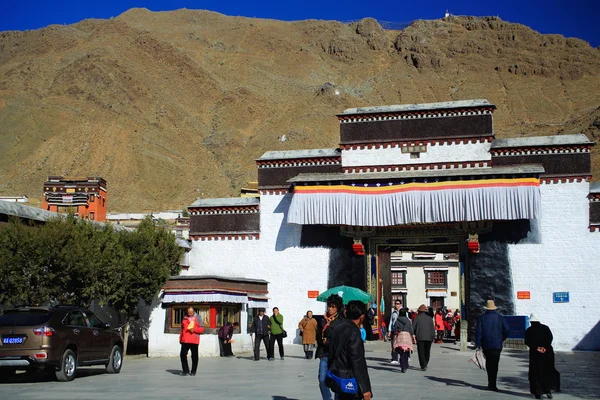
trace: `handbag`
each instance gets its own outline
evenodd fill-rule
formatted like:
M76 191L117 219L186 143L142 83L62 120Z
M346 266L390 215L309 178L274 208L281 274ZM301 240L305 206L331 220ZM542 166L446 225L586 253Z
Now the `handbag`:
M477 349L470 359L468 361L472 363L480 369L484 371L486 371L486 360L481 350Z
M287 334L286 330L284 330L282 326L277 319L275 315L274 314L273 319L279 326L282 331L282 336L283 338L287 338L288 335Z
M355 394L358 392L358 384L355 377L345 378L339 377L333 373L331 369L329 369L326 376L325 382L326 386L330 388L334 393ZM340 345L335 351L334 358L338 357L344 345ZM347 337L343 344L346 345Z

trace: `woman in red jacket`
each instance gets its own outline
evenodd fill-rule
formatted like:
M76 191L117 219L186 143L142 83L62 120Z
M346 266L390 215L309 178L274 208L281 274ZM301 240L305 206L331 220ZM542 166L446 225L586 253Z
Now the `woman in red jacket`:
M435 343L443 343L442 339L444 334L444 320L441 309L437 309L435 316L435 328L437 336Z
M200 339L200 335L204 330L201 320L195 312L194 308L191 305L187 310L187 314L182 321L182 330L180 334L180 341L181 347L180 356L183 372L179 375L184 376L189 375L193 376L196 374L198 363L198 350ZM192 368L190 373L187 357L188 351L191 351L192 364Z

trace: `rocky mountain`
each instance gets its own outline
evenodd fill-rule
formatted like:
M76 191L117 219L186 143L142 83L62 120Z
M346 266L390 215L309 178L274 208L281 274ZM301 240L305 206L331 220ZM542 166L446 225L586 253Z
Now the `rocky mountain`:
M29 32L0 31L0 194L25 194L38 201L47 175L102 176L108 181L109 211L143 211L181 208L198 197L237 196L240 187L257 176L254 160L267 150L336 147L340 128L334 115L349 107L484 98L496 104L495 131L497 138L586 132L591 139L600 139L600 50L579 39L540 34L527 27L493 18L453 17L443 20L417 21L402 31L384 30L373 18L350 24L312 20L292 22L226 16L206 11L151 12L144 9L133 9L111 20L86 20L70 26L53 26ZM593 150L595 178L600 180L600 149Z

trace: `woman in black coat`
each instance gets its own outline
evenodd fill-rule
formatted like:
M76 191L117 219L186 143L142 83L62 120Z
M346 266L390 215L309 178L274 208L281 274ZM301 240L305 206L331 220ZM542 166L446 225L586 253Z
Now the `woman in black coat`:
M551 331L548 326L542 324L531 314L530 319L531 326L526 330L525 337L525 343L529 348L530 361L529 364L529 372L530 392L534 395L536 399L541 399L544 394L550 399L552 398L551 390L559 391L559 375L555 368L555 358L552 346L553 336Z

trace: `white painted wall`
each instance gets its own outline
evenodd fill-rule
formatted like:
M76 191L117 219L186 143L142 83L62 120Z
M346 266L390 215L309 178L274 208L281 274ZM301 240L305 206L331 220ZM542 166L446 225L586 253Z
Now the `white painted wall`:
M301 338L297 335L297 325L309 308L316 314L323 314L324 304L308 298L308 290L326 291L328 282L329 248L300 248L301 226L287 224L287 213L292 195L263 195L261 199L261 229L260 240L193 241L190 256L190 269L181 275L216 275L228 277L237 277L268 280L269 304L270 308L277 306L284 317L284 327L288 332L288 337L283 343L301 342ZM152 312L149 334L149 356L175 356L179 354L178 334L164 334L165 310L157 306ZM201 339L201 355L214 355L214 345L218 356L218 344L215 335L204 335ZM249 334L242 334L233 348L234 354L237 346L250 344ZM271 315L271 309L266 314Z
M572 350L595 327L595 335L588 336L585 341L585 349L600 348L600 309L598 302L598 271L600 267L600 232L589 232L589 182L575 183L541 184L542 211L538 229L533 231L525 244L508 245L514 285L516 310L517 315L528 315L533 313L552 330L554 337L554 347L558 350ZM553 292L570 292L570 302L562 304L553 302ZM531 291L531 300L516 300L516 291Z
M421 153L419 159L411 159L410 153L402 153L400 146L376 149L374 148L370 149L342 150L342 167L363 166L390 165L400 165L421 164L455 162L480 161L491 161L491 154L489 151L491 146L491 142L484 142L482 143L458 144L445 144L427 145L427 152Z

